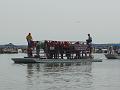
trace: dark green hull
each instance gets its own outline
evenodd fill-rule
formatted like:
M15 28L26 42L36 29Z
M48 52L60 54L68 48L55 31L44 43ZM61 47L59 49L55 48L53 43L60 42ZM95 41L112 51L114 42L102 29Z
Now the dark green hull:
M102 60L100 59L47 59L33 58L12 58L12 60L16 63L83 63L96 62L102 62Z

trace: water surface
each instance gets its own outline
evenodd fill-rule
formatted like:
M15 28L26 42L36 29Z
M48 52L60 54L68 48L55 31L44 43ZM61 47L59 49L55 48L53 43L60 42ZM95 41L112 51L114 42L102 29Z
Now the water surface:
M24 54L0 54L0 90L119 90L120 86L120 60L108 60L101 54L95 55L96 58L102 58L103 60L103 62L95 62L91 64L86 65L76 64L15 64L11 59L11 58L16 57L20 57L27 56Z

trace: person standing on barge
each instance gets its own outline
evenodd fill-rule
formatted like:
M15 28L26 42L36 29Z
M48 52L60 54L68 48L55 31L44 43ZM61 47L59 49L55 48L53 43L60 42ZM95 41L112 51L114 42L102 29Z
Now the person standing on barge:
M32 47L33 38L32 37L30 32L26 37L26 39L28 43L28 47Z
M33 39L30 32L26 37L26 39L28 43L27 51L28 57L32 57L33 56L32 53L33 41Z
M88 48L90 58L91 57L92 49L92 36L91 38L90 34L88 34L88 39L86 41Z

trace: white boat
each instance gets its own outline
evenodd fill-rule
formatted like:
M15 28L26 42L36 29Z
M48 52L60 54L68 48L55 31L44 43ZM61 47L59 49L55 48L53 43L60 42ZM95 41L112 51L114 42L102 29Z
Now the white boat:
M120 55L116 54L105 54L105 57L108 59L120 59Z
M108 49L107 54L105 54L105 57L108 59L120 59L120 55L118 51L119 51L119 49L115 51L111 45Z
M87 59L48 59L34 58L12 58L12 60L16 63L83 63L96 62L102 62L102 59L89 59L91 58Z

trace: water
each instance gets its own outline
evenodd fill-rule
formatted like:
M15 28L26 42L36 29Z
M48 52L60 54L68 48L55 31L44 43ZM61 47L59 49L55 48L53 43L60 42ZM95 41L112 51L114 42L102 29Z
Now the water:
M89 65L71 64L14 64L14 63L11 59L11 58L16 57L20 57L27 56L24 54L1 54L0 57L0 90L119 90L120 86L120 60L106 60L104 56L105 55L99 54L94 56L98 58L103 58L103 62L95 62Z

